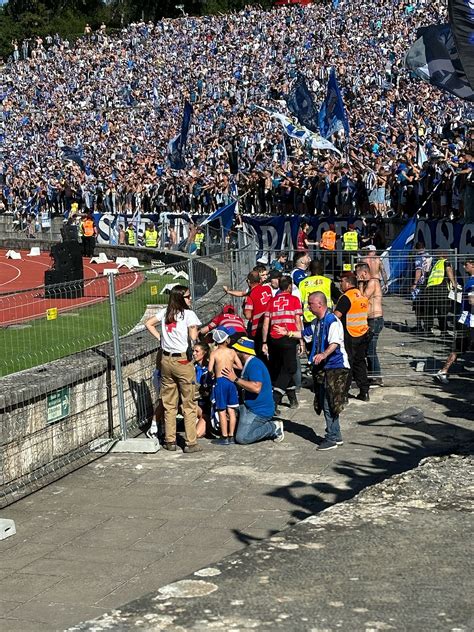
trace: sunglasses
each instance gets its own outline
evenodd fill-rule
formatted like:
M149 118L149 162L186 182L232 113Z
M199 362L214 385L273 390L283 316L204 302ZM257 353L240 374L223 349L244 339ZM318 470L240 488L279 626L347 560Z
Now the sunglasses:
M192 299L191 295L184 295L184 299L188 299L192 300Z

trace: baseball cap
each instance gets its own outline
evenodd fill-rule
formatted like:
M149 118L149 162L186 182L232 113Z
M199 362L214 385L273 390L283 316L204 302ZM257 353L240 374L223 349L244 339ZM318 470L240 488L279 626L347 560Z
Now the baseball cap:
M365 248L363 249L371 251L376 251L376 247L373 245L369 245Z
M229 338L229 334L227 330L224 328L216 328L213 332L212 336L214 341L218 344L220 344L224 342Z
M236 350L249 355L254 356L256 355L255 350L255 345L254 341L246 337L241 337L237 342L232 345L232 348Z

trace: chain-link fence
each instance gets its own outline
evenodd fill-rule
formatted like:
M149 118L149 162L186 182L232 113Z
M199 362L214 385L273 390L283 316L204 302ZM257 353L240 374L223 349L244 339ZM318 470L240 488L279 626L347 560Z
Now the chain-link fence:
M168 302L168 293L175 284L189 286L195 300L203 297L216 281L216 270L202 261L191 258L181 262L142 267L125 272L115 270L94 279L38 287L30 290L0 295L0 342L2 346L0 390L0 506L7 504L62 474L96 457L95 448L106 449L115 440L146 426L151 418L154 398L152 376L155 365L156 341L145 329L144 322Z
M442 364L453 347L459 332L458 316L462 299L462 288L466 278L463 263L468 255L460 255L455 251L438 251L430 253L421 249L417 251L392 251L355 253L345 257L343 265L356 273L360 286L369 297L369 321L377 340L377 352L381 374L385 377L406 376L413 374L433 373L441 368ZM369 369L373 369L373 357L368 357Z

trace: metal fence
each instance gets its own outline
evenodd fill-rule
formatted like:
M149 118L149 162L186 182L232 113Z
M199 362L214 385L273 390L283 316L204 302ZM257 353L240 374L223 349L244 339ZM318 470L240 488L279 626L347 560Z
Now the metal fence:
M152 385L152 374L155 366L156 340L144 329L144 321L168 302L168 291L177 283L190 287L193 297L198 301L215 282L216 275L212 267L196 259L189 259L183 262L142 267L126 272L117 271L81 282L77 281L0 295L0 342L2 349L0 360L0 460L0 506L8 504L67 471L96 457L92 449L110 446L110 442L146 426L151 418L155 396Z
M462 288L466 278L463 263L468 256L458 254L455 250L443 251L441 256L447 259L453 272L455 284L448 286L446 279L438 286L426 287L430 272L441 255L437 253L427 253L421 257L413 251L396 251L388 250L371 253L365 251L349 252L337 251L330 253L315 249L310 255L324 262L325 274L338 284L339 275L344 271L355 271L357 264L367 261L367 256L376 258L381 264L379 276L382 281L387 280L387 285L383 288L382 307L385 324L377 344L382 376L388 379L407 376L419 377L439 371L447 356L454 347L459 333L458 317L462 295ZM233 289L247 291L246 275L259 261L268 264L278 255L275 251L264 251L255 247L255 242L250 241L248 245L228 251L220 256L229 264ZM420 261L427 267L423 282L414 288L416 268ZM229 297L241 316L243 300ZM291 273L293 265L289 259L286 272Z

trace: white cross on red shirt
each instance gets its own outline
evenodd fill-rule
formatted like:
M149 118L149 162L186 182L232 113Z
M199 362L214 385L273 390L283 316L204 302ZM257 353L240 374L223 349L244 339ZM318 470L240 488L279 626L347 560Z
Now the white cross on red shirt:
M279 296L274 302L273 305L278 311L282 311L283 310L289 306L290 302L287 297L283 296Z

